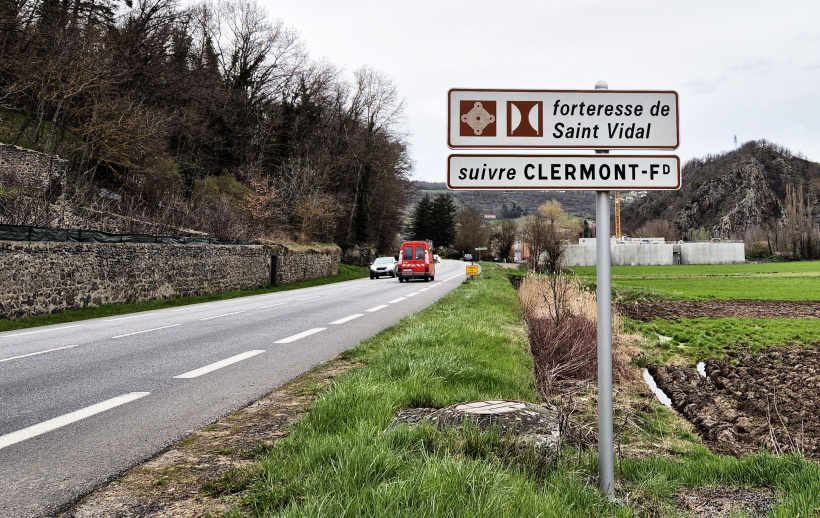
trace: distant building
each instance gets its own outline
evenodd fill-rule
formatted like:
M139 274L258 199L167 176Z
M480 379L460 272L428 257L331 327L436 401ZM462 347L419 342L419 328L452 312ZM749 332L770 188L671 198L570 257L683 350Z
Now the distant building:
M521 241L516 241L513 246L514 258L514 262L520 262L528 260L530 256L530 252L529 248L527 244Z
M484 216L483 216L485 220L496 220L497 218L496 214L484 214Z
M612 265L662 265L685 264L741 264L745 262L745 248L743 242L724 242L716 241L700 243L668 243L662 238L624 238L617 241L613 236L610 240ZM591 238L581 238L578 245L570 245L565 250L565 265L570 266L594 266L596 262L596 240Z

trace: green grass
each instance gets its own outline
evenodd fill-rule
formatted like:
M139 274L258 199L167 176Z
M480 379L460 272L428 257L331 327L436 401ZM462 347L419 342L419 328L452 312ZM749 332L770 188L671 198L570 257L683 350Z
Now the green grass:
M368 277L370 269L340 263L338 274L334 276L281 285L276 287L266 287L249 290L244 290L191 297L164 299L128 304L115 304L64 311L57 313L13 320L4 319L0 320L0 332L91 319L200 303L304 288Z
M51 130L51 122L44 122L39 140L35 143L37 120L30 120L33 115L17 111L9 110L0 108L0 143L11 144L38 151L43 152L46 138ZM65 158L66 154L81 147L81 141L69 132L57 128L56 133L62 132L59 145L55 152Z
M633 290L653 292L667 298L684 300L721 299L793 300L820 300L820 261L725 265L630 266L616 266L612 268L613 288L617 290ZM575 267L571 269L589 283L595 283L596 267Z
M666 512L660 516L686 516L669 508L675 492L684 487L709 487L728 486L749 488L768 487L775 489L778 500L769 517L780 518L813 517L820 506L820 465L796 456L775 456L768 454L740 457L716 456L703 447L699 447L689 454L672 456L632 457L616 462L616 479L626 486L633 488L632 496L652 508L666 507ZM586 456L586 472L593 472L597 465L593 456ZM658 516L651 512L648 516Z
M809 346L820 347L820 319L748 319L726 318L698 318L694 319L669 320L657 319L647 323L628 320L624 323L627 332L639 332L649 339L642 362L664 364L678 356L693 361L705 360L709 358L725 356L727 352L741 346L749 348L754 351L767 346ZM658 335L671 338L671 340L660 343Z
M596 455L570 450L557 462L514 448L509 437L497 432L482 432L471 426L442 432L429 425L405 425L386 429L395 411L405 407L439 407L470 400L503 398L538 401L517 297L503 270L488 264L481 279L468 281L430 307L348 351L342 357L365 365L342 376L314 402L308 415L294 426L292 433L259 458L256 478L234 477L214 488L214 493L250 484L248 489L236 496L242 504L229 515L308 517L497 517L683 516L674 507L674 493L682 487L712 485L776 488L782 504L772 516L808 516L820 503L820 470L816 464L797 458L760 455L738 459L713 455L674 422L674 415L651 402L634 418L650 443L671 432L681 435L689 446L661 457L644 455L620 458L616 463L619 496L626 497L626 506L612 505L600 497L595 487Z

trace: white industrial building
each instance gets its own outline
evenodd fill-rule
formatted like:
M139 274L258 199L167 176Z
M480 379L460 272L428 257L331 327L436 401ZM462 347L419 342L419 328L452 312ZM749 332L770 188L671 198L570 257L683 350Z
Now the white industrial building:
M613 238L611 242L611 264L616 266L627 265L664 265L687 264L736 264L745 263L745 248L743 242L716 241L712 242L688 242L666 243L663 238L629 238L617 241ZM564 257L564 265L569 266L596 266L596 249L595 238L580 239L579 244L567 246Z

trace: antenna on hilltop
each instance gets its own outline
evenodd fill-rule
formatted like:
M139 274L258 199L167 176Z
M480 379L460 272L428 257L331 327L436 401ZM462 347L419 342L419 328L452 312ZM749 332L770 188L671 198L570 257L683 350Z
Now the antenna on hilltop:
M735 150L737 150L737 135L734 135L734 140Z

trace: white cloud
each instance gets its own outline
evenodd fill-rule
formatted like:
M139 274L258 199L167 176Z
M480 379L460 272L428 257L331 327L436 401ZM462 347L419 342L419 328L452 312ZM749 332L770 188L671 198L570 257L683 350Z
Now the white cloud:
M446 147L446 94L450 88L592 89L597 79L607 80L612 89L673 89L680 93L681 146L676 152L684 160L733 148L733 135L740 141L765 138L820 161L820 103L815 92L820 75L816 52L820 45L820 33L815 26L820 16L820 3L811 1L765 2L756 0L719 2L699 0L680 2L644 1L491 1L419 0L399 2L390 0L303 0L286 2L263 1L272 16L299 30L313 59L324 58L351 71L366 63L394 77L407 101L408 127L417 180L444 181L447 155L453 152Z

